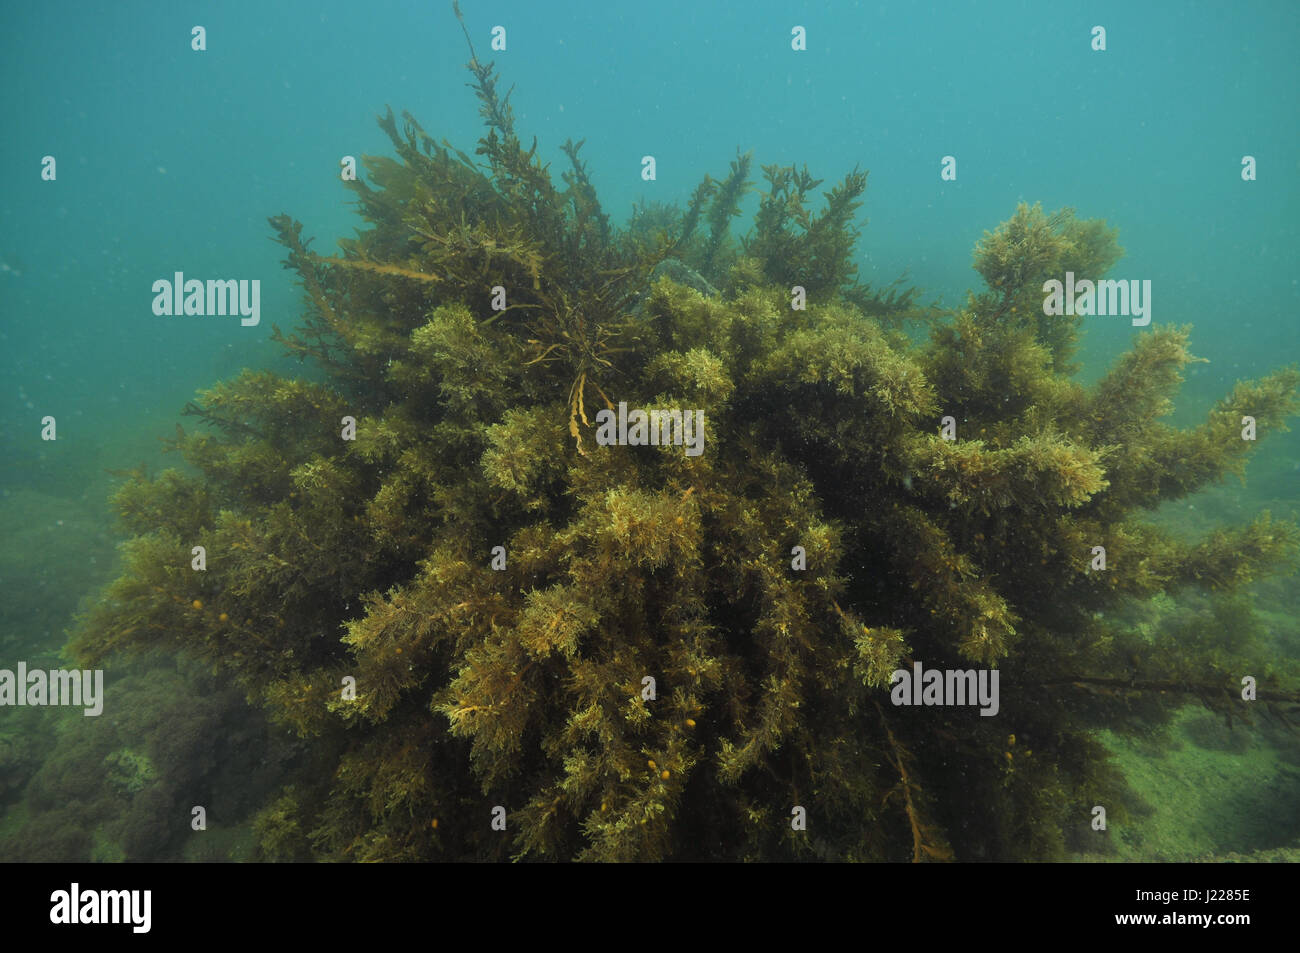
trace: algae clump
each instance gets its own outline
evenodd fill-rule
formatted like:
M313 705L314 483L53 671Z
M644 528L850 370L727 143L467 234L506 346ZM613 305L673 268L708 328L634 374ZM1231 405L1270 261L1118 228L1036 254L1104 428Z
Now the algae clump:
M1041 316L1042 280L1067 270L1100 277L1121 252L1104 224L1025 205L976 246L976 267L989 286L950 315L918 306L915 289L858 284L852 263L854 219L868 176L855 170L824 195L807 171L770 165L753 230L738 239L731 230L749 183L749 156L699 186L686 209L641 208L625 229L609 221L572 141L560 184L519 134L492 67L473 58L469 65L487 129L473 159L389 111L380 119L397 157L367 157L368 181L349 183L368 228L331 256L317 254L289 215L270 220L306 295L302 326L276 338L319 371L310 381L249 370L204 392L186 410L208 427L170 442L193 469L134 474L115 497L127 532L125 571L83 621L75 647L86 665L122 649L190 652L240 684L254 702L311 742L312 755L258 817L263 856L281 859L1055 859L1098 803L1122 819L1125 787L1091 732L1123 721L1158 723L1191 697L1222 711L1240 710L1240 677L1256 676L1262 701L1294 696L1295 675L1263 659L1254 640L1177 639L1115 626L1112 609L1191 586L1224 593L1295 560L1297 528L1262 517L1189 544L1144 519L1151 509L1238 471L1252 445L1239 437L1244 414L1267 436L1297 409L1298 368L1237 385L1196 429L1178 430L1163 421L1191 355L1187 329L1153 327L1091 388L1071 378L1078 323ZM998 668L1002 701L996 719L967 708L891 706L890 675L916 662L938 669ZM708 424L704 454L689 458L679 446L600 446L594 417L619 406L701 410ZM207 572L190 570L192 546L207 551ZM930 329L919 345L902 330L908 322ZM807 308L791 308L793 285L806 293Z
M113 788L126 795L133 795L140 792L155 779L156 773L147 755L128 748L123 748L109 753L104 759L107 783Z

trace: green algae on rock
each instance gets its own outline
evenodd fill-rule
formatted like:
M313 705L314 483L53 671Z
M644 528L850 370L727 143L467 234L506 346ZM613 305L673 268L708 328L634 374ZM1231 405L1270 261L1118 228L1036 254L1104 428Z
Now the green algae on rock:
M1143 520L1144 512L1238 471L1252 445L1238 435L1244 414L1267 436L1297 409L1300 368L1239 384L1191 431L1162 422L1191 355L1187 329L1155 326L1091 388L1072 379L1078 320L1042 316L1042 281L1064 271L1101 276L1121 252L1104 224L1026 206L977 245L975 266L989 286L945 319L916 305L916 291L855 283L853 218L868 178L854 170L813 211L818 180L792 167L771 166L753 230L737 242L730 231L748 184L749 156L739 156L721 181L706 177L683 212L644 208L625 230L610 223L572 141L561 185L520 136L491 64L469 63L487 129L474 158L428 136L411 116L380 118L398 158L367 157L368 182L349 182L368 228L334 256L317 255L289 215L270 220L307 297L302 327L277 339L321 372L310 382L252 370L203 392L186 410L210 428L171 441L193 470L133 475L115 497L127 532L124 572L83 620L73 647L87 666L119 650L187 651L239 683L255 703L311 742L312 753L256 823L265 859L1056 859L1096 804L1122 818L1125 790L1092 729L1163 720L1190 696L1232 712L1242 675L1258 677L1262 699L1295 684L1247 638L1178 640L1115 627L1109 610L1184 587L1229 591L1295 559L1297 528L1262 517L1189 544ZM998 667L1002 698L994 719L965 708L890 706L891 673L917 662L939 669ZM698 409L708 421L707 452L690 458L677 447L599 447L592 417L619 405ZM899 329L908 318L931 323L923 346ZM190 569L194 546L207 552L206 572Z

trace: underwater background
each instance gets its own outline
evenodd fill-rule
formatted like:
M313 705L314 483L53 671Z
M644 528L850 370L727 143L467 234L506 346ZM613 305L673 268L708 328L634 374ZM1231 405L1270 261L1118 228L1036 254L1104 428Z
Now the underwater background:
M757 163L806 164L829 185L855 167L870 171L854 260L860 280L885 286L902 274L926 299L954 309L977 284L970 249L1022 202L1072 207L1117 229L1125 253L1110 276L1153 281L1152 325L1193 324L1191 351L1209 361L1189 366L1170 423L1191 426L1240 379L1257 378L1300 356L1300 174L1300 7L1292 3L644 3L465 2L462 7L480 58L495 60L526 146L535 133L543 159L563 166L560 142L585 138L583 160L606 211L622 226L635 202L687 203L700 177L752 149ZM448 3L364 3L60 3L5 6L0 13L0 123L0 567L0 668L58 664L75 618L116 574L119 539L108 500L124 469L177 465L159 453L195 392L248 367L303 374L270 337L297 324L302 298L266 220L289 210L326 255L359 224L337 174L340 155L393 154L374 118L388 106L414 114L432 136L468 151L483 133L462 33ZM0 708L0 860L256 859L252 818L311 751L245 711L242 692L197 664L159 658L107 666L108 703L102 719L53 708ZM1231 725L1193 701L1166 727L1141 734L1100 733L1140 800L1136 812L1096 856L1077 850L1072 859L1145 860L1300 857L1300 736L1282 720ZM1157 519L1173 532L1195 536L1268 510L1279 520L1300 518L1300 432L1272 435L1251 458L1246 476L1163 506ZM261 278L261 323L153 316L151 283L178 270L189 276ZM1300 660L1300 592L1292 570L1253 585L1259 636L1278 659ZM1079 380L1094 382L1142 330L1117 316L1084 321ZM200 789L216 821L203 839L160 829L156 817ZM1152 625L1197 605L1192 595L1158 599L1134 625ZM490 53L490 28L506 25L508 49ZM58 441L40 440L41 417L58 418ZM791 52L792 25L807 27L808 50ZM940 158L957 157L957 181L940 180ZM641 156L656 156L658 180L642 181ZM206 27L207 51L190 50L190 28ZM1242 156L1257 157L1258 181L1242 181ZM742 229L758 207L757 190L741 202ZM44 155L57 157L57 181L40 179ZM1095 24L1108 32L1105 52L1089 48Z

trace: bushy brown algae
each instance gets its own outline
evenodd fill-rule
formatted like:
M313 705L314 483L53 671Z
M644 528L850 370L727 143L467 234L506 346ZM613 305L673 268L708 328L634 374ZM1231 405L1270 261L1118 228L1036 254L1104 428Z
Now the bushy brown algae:
M1125 789L1090 732L1097 725L1157 723L1190 697L1239 716L1241 676L1257 676L1263 705L1294 690L1295 678L1260 656L1255 639L1165 637L1115 627L1109 609L1189 586L1225 593L1295 559L1297 529L1265 516L1188 545L1143 519L1151 509L1239 470L1252 445L1239 436L1243 414L1267 437L1296 409L1300 370L1290 367L1234 388L1196 429L1178 430L1162 422L1191 355L1185 328L1153 327L1091 388L1071 379L1078 321L1042 316L1042 281L1067 270L1100 277L1121 252L1104 224L1024 206L976 246L975 265L988 286L946 317L918 306L915 290L854 282L853 220L868 178L856 170L830 191L819 213L809 173L769 165L755 226L740 242L731 231L749 180L750 156L738 156L723 180L705 179L684 212L643 206L625 230L609 222L572 142L561 185L519 135L491 64L469 63L487 127L474 159L427 136L411 116L381 118L398 158L367 158L368 183L351 183L368 229L334 256L317 255L290 216L270 220L307 295L303 326L279 340L322 372L312 382L252 371L205 391L186 411L210 427L173 440L191 469L134 475L115 497L128 534L125 571L83 621L74 645L85 665L121 650L167 649L200 657L313 745L311 762L270 801L255 825L266 859L1058 859L1099 804L1122 820ZM595 412L623 401L638 408L702 408L707 420L705 452L690 458L678 447L600 447L593 438ZM889 676L916 660L931 668L998 667L1002 707L992 719L970 708L893 707ZM901 329L908 319L930 324L929 343L915 345ZM191 570L192 546L206 547L207 571ZM792 285L807 289L807 309L791 309ZM1091 569L1093 546L1106 547L1107 570ZM807 809L807 830L791 829L793 807ZM356 418L355 440L339 439L344 416ZM958 439L940 437L940 418L951 415Z

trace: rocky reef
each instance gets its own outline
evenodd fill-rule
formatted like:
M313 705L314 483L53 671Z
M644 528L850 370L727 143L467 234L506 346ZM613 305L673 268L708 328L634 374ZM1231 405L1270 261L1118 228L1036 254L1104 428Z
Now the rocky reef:
M1300 368L1237 384L1194 429L1164 422L1191 354L1187 328L1152 325L1094 386L1074 380L1080 318L1043 316L1042 283L1067 272L1102 277L1122 253L1106 224L1024 205L975 246L975 265L986 286L951 313L923 306L915 289L861 284L851 263L867 173L854 170L826 192L805 168L764 166L757 216L742 237L735 225L752 178L748 154L700 184L685 209L643 208L622 228L603 211L575 142L559 182L520 134L491 63L468 64L487 129L473 157L427 135L411 115L380 118L397 157L367 157L365 181L349 182L367 228L333 255L317 254L290 215L270 222L306 295L301 327L276 337L312 369L299 379L251 370L200 393L171 444L187 466L128 478L114 499L128 536L123 572L82 620L72 648L85 666L122 651L183 653L209 665L310 747L256 821L261 857L274 860L1057 859L1089 835L1096 805L1123 819L1126 787L1092 732L1158 724L1191 698L1234 720L1296 695L1297 672L1260 651L1248 604L1231 593L1296 559L1298 529L1267 516L1189 542L1156 527L1149 512L1240 470L1255 442L1241 439L1243 415L1267 438L1297 409ZM997 670L1001 702L993 718L969 707L893 705L891 676L917 663L936 670ZM702 411L704 451L692 457L668 440L610 447L597 440L597 415L623 404L649 412ZM1122 625L1124 608L1191 588L1227 599L1211 624L1166 630ZM150 782L118 756L125 789ZM1258 680L1258 702L1241 700L1243 676Z

